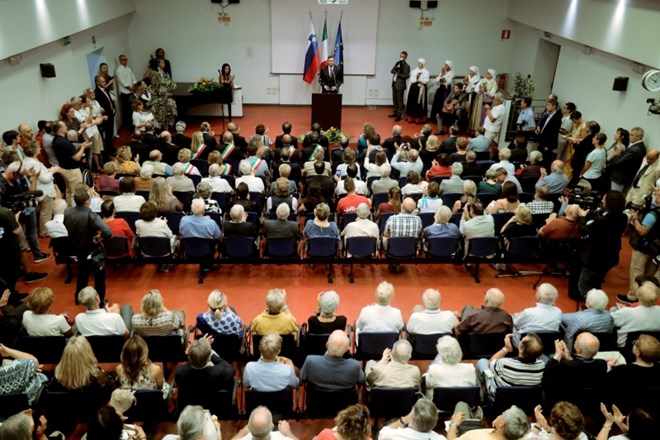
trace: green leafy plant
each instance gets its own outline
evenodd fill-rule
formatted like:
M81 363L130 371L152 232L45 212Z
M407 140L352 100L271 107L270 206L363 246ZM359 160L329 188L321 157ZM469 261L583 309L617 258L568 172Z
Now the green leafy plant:
M188 92L211 92L217 90L221 88L221 84L211 79L204 77L200 77L200 79L189 87Z
M518 71L514 76L513 97L516 98L520 98L533 97L535 86L534 82L530 74L524 75Z

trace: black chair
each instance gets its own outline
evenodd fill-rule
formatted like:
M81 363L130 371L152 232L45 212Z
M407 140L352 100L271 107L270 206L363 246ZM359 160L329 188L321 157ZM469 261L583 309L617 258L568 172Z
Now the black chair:
M546 220L550 217L550 213L544 213L542 214L532 214L532 221L535 226L539 229L546 225Z
M345 257L362 261L367 261L376 258L377 252L377 247L378 239L373 237L351 237L346 239L344 249L345 253ZM353 269L354 265L353 261L351 261L349 271L349 282L354 283Z
M211 199L215 200L218 204L220 208L223 212L227 212L228 202L227 193L217 192L212 192L211 197Z
M581 329L576 332L574 338L576 338L581 333L586 332L590 333L598 339L600 344L599 347L599 352L610 351L618 351L619 349L617 345L617 336L616 331L608 332L590 332L586 330ZM574 347L569 347L572 352Z
M96 335L92 336L85 336L90 345L99 363L118 363L120 360L120 355L126 340L123 335L107 335L101 336Z
M534 331L529 333L535 333L541 340L543 344L543 354L549 356L555 353L555 349L554 340L563 340L563 331ZM528 334L528 333L520 333L520 339L521 339Z
M174 235L179 235L179 227L181 220L184 216L183 212L177 211L162 211L164 212L159 212L158 216L163 216L167 221L167 225Z
M423 334L409 333L408 338L412 346L412 360L433 360L438 355L436 346L438 339L444 336L452 336L452 334L448 333Z
M171 244L170 239L166 237L138 237L138 247L142 258L148 259L155 258L159 259L172 257Z
M216 250L216 244L214 240L191 237L181 239L181 249L186 258L192 262L196 262L200 265L198 283L203 285L205 274L207 271L211 270L213 260Z
M167 409L167 400L164 399L162 390L136 390L134 395L135 397L135 404L124 414L128 421L158 422L162 421L173 420ZM151 359L151 351L150 356Z
M391 348L400 337L400 332L359 332L355 352L355 358L361 360L381 359L384 348Z
M374 421L376 430L378 427L378 420L382 418L385 419L392 419L401 417L410 413L415 403L418 399L417 388L404 388L374 387L367 394L367 406Z
M208 171L209 165L207 161L205 160L195 159L191 159L190 162L192 165L196 167L202 176L208 176ZM195 183L196 187L198 183ZM188 176L191 177L192 179L192 176Z
M261 212L262 211L264 206L263 201L264 198L262 194L263 193L250 191L249 194L250 200L254 201L257 205L259 208L259 212Z
M532 202L533 198L533 193L524 192L520 192L518 195L520 203L528 203Z
M199 184L201 181L202 177L199 175L192 174L188 174L187 177L189 177L192 181L195 187L196 188Z
M255 239L251 237L242 237L230 236L223 239L223 250L224 256L233 260L253 260L257 255L257 247L255 244Z
M437 387L433 389L433 401L439 411L448 412L453 413L455 406L458 402L466 402L470 407L474 407L480 404L480 386L468 386L466 387Z
M387 203L389 199L389 194L386 192L381 192L379 193L374 193L372 197L372 207L373 211L375 211L381 203Z
M481 201L484 207L488 206L491 202L496 200L500 198L498 193L477 193L476 196L479 201Z
M125 211L119 211L115 212L115 217L124 219L128 224L132 231L135 233L136 229L135 223L139 218L139 212Z
M512 406L515 405L524 411L529 416L533 416L535 406L543 402L543 395L541 386L509 386L505 387L497 387L493 404L493 414L497 416L501 414Z
M502 228L514 215L512 212L502 212L504 213L499 213L489 214L492 216L494 224L494 229L496 234L499 234Z
M399 259L409 259L417 257L417 251L418 241L417 237L389 237L386 249L386 255L388 258Z
M150 193L150 191L142 190L136 190L136 195L141 196L146 200L144 201L149 201Z
M184 211L189 212L191 208L191 205L193 197L193 192L189 191L173 191L173 195L182 203ZM190 177L192 176L187 176Z
M282 342L282 347L281 345L280 355L288 358L295 362L298 356L298 347L295 334L281 334ZM260 353L259 344L263 335L251 333L251 348L252 354L251 359L257 360L261 357Z
M496 163L494 162L496 161L484 159L486 160L476 160L476 164L482 167L482 174L486 174L484 173L494 164Z
M265 256L276 259L292 259L299 260L299 253L298 238L271 238L266 240L265 247Z
M520 184L523 191L523 192L533 194L535 193L535 186L539 179L540 178L536 177L532 176L533 177L523 177L519 179Z
M128 237L118 236L113 236L108 240L104 241L106 256L107 260L116 260L126 258L130 258L129 248L130 244Z
M314 419L321 418L334 418L338 412L345 408L358 402L358 395L355 388L345 390L333 391L324 391L316 389L310 384L306 384L305 388L306 418Z
M383 234L388 218L396 214L397 213L391 212L384 212L386 213L381 213L381 214L377 222L379 227L381 237Z
M265 406L270 410L276 420L290 419L294 418L298 409L294 398L293 389L287 386L284 390L269 392L258 391L251 389L244 389L245 412L249 415L257 406Z
M506 333L470 333L461 335L460 341L464 354L464 359L472 359L489 358L502 348L506 334Z
M177 416L187 405L199 405L208 410L213 414L217 416L219 420L235 420L238 415L238 409L236 405L236 386L231 390L223 389L215 391L211 390L194 390L194 392L185 392L179 387L179 395L177 401L177 409L176 407Z
M28 403L28 395L21 393L8 393L6 394L0 394L0 418L5 419L11 416L19 413L30 408L30 406Z
M212 329L201 316L198 315L196 319L194 339L198 339L205 334L213 336L212 348L220 357L228 362L232 362L246 359L245 339L240 335L233 334L229 335L219 334Z
M53 390L52 383L48 388L45 397L45 405L48 411L48 427L53 430L59 430L64 432L68 432L74 428L78 423L84 423L88 422L91 415L96 412L99 405L104 404L110 399L111 390L104 390L100 393L87 391L69 391L61 389Z
M511 264L517 263L524 264L532 264L539 261L539 256L540 242L538 236L528 236L524 237L515 237L508 240L508 246L504 246L504 250L502 260L504 263ZM531 275L539 275L544 273L540 271L518 270L507 268L507 271L498 273L495 277L513 277Z
M67 342L65 336L34 336L20 335L16 344L17 349L34 355L38 360L40 364L55 364L59 363L62 354Z
M479 272L481 262L482 263L495 263L499 247L499 240L495 237L479 237L477 238L471 238L468 242L468 251L464 261L467 263L476 263L472 274L475 281L475 283L480 283Z
M340 215L339 218L340 221L338 226L339 226L342 231L349 223L354 222L357 218L357 213L355 212L348 212Z
M307 239L306 243L307 249L307 258L317 260L327 260L327 277L328 283L333 283L333 268L332 261L336 258L338 250L339 240L331 237L312 237Z
M102 190L98 192L101 197L113 197L119 195L119 192L115 190Z
M429 226L433 224L435 220L435 213L433 212L422 212L418 214L422 222L422 229L424 229Z
M426 258L451 261L461 257L460 248L461 241L457 238L445 237L437 237L435 238L425 239L425 248Z
M74 275L72 266L77 263L76 251L74 249L71 242L68 237L61 237L57 238L51 239L49 246L53 251L54 257L56 264L64 264L67 272L67 276L65 280L65 284L69 284L73 278Z
M187 360L186 351L186 347L187 339L176 333L172 334L159 336L142 336L149 349L149 359L154 362L163 362L165 377L169 375L168 363L174 364Z
M483 181L483 176L479 175L465 175L467 176L462 176L460 177L464 180L469 180L473 181L478 187L479 182Z
M310 355L321 355L325 354L326 350L326 345L329 338L330 334L319 334L305 333L301 335L300 347L301 345L302 358L305 358Z
M456 201L460 200L463 195L462 193L446 193L448 194L442 193L441 196L444 205L452 209Z

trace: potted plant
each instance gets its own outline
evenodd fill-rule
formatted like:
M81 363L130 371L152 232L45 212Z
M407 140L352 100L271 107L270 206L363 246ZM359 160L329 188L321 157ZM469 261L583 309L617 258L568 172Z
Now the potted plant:
M524 75L518 71L514 76L513 95L514 99L521 99L527 97L533 97L535 86L533 79L531 78L531 74Z

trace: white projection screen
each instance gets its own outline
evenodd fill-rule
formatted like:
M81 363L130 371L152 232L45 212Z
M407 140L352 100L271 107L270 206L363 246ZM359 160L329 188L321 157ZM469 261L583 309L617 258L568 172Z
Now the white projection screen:
M349 0L347 5L320 5L318 0L271 0L271 20L272 74L302 74L307 46L310 20L309 13L311 11L320 51L325 11L327 11L328 39L328 54L333 53L338 24L343 10L342 27L345 75L375 75L376 40L379 0Z

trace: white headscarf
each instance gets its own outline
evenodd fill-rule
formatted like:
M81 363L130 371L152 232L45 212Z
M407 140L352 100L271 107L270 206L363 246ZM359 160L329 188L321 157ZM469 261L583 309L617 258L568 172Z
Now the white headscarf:
M489 73L490 73L494 80L497 75L497 71L495 69L491 68L486 71Z
M474 65L473 65L469 67L469 71L472 71L478 77L480 77L480 72L478 67Z
M419 63L423 65L424 67L426 63L426 60L424 58L420 58L416 61Z

